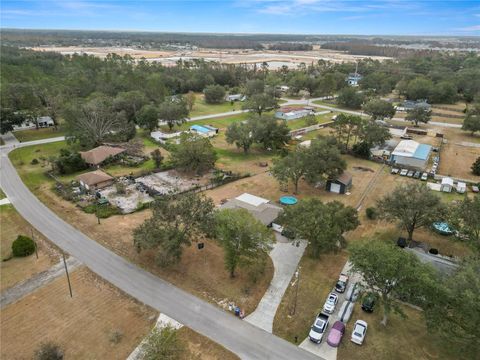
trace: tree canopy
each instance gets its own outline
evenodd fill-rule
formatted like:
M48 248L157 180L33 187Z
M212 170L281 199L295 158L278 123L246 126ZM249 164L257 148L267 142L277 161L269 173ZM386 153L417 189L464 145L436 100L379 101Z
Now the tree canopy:
M193 134L185 133L180 136L180 141L178 145L174 145L171 150L171 162L179 169L186 172L193 172L199 174L204 173L214 167L217 158L215 150L208 138L206 138Z

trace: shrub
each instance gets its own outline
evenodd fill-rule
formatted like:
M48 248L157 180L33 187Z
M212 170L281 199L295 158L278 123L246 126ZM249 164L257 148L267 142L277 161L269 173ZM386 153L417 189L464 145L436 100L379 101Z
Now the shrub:
M60 155L55 161L55 169L61 174L70 174L87 168L87 165L81 156L78 152L71 152L66 149L60 149Z
M117 182L115 185L117 194L123 195L121 194L126 194L126 186L125 184L121 182Z
M438 253L438 249L434 248L431 248L429 251L429 253L434 255L438 255L439 251Z
M27 236L19 235L16 240L12 243L12 250L13 256L18 257L23 257L28 256L34 253L35 251L35 244L33 240Z
M112 331L110 334L109 339L111 343L116 344L120 343L123 338L124 335L123 332L117 329L117 330Z
M471 169L474 175L480 175L480 157L472 164Z
M110 205L109 204L103 205L99 205L94 204L84 207L83 210L84 212L90 214L96 214L97 217L102 219L110 217L110 216L120 214L120 212L118 208Z
M31 165L37 165L39 162L39 160L35 158L31 160Z
M367 218L373 220L377 218L378 214L376 208L372 207L368 207L370 208L366 208L366 214Z
M60 346L54 343L50 342L46 343L42 343L39 348L35 351L34 355L34 359L37 360L61 360L64 358L64 354L62 348L61 350Z
M317 118L313 115L308 115L310 116L307 116L305 120L305 124L308 126L312 126L318 124L318 122Z

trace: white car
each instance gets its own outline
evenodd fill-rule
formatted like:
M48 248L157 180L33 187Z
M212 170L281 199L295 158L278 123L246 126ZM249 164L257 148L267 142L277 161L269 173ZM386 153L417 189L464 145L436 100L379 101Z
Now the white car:
M428 177L428 173L424 172L421 177L422 182L423 181L427 181Z
M364 341L366 335L367 329L368 326L366 322L362 320L357 320L354 325L354 327L351 338L351 341L359 345L362 345Z
M400 172L400 176L407 176L408 172L408 169L402 169Z
M320 344L322 340L324 334L325 334L328 327L329 321L329 316L328 314L320 313L316 318L313 324L309 333L309 340L317 344Z
M324 305L323 310L325 312L331 314L335 311L335 308L338 301L338 295L334 293L330 293Z

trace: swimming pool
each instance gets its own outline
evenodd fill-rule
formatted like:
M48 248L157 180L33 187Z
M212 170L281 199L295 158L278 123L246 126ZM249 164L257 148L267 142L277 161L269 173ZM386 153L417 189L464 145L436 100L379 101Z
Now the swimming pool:
M282 196L279 201L283 205L293 205L297 203L298 201L296 197L292 196Z

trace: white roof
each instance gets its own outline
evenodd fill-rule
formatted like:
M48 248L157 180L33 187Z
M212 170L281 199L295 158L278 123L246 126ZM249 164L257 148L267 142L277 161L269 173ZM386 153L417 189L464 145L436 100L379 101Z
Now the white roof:
M397 146L392 153L392 155L399 156L409 157L413 157L417 149L420 144L417 142L413 140L402 140Z
M449 185L453 186L454 182L452 178L447 177L443 177L445 178L442 178L441 184L444 185Z
M264 204L269 203L269 200L259 197L247 193L244 193L235 199L246 203L256 207L261 205Z
M302 142L298 145L306 148L309 148L311 145L311 140L306 140Z
M457 184L457 188L466 188L466 183L464 182L458 182Z

